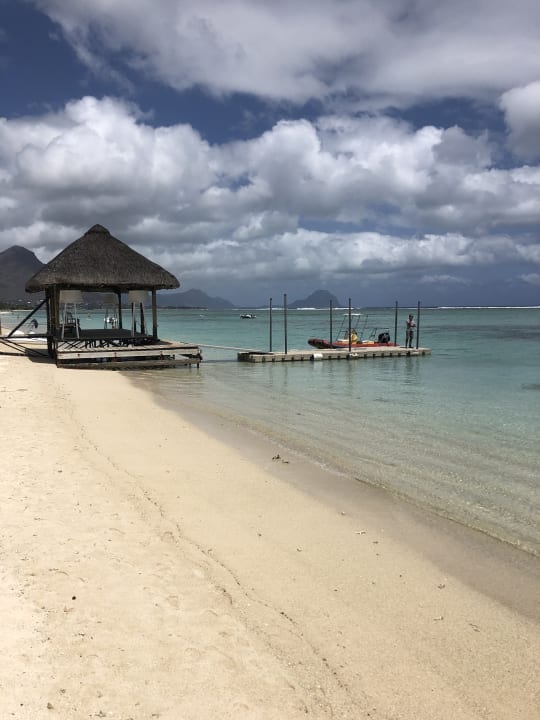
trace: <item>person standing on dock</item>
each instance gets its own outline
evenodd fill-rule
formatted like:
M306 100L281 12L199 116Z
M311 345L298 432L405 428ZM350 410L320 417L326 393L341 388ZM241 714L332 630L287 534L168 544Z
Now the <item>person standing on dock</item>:
M406 322L406 337L405 348L413 348L414 333L416 326L414 319L414 315L410 313Z

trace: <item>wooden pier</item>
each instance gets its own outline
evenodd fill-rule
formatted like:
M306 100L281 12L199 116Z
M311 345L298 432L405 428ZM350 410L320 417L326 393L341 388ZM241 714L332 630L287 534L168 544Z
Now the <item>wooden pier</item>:
M177 342L148 338L124 336L107 337L107 333L103 331L92 332L84 331L84 337L64 339L50 338L45 335L31 335L0 336L0 354L22 354L36 358L52 358L58 367L68 368L115 369L131 369L147 367L168 367L200 365L202 358L200 346L191 343ZM52 344L52 353L47 347Z
M105 369L128 369L148 367L170 367L192 365L199 367L202 357L199 346L191 343L175 342L163 340L153 340L138 344L131 337L128 342L120 342L101 338L90 341L86 338L81 341L57 341L55 356L57 367L63 367Z
M237 357L240 362L262 363L269 362L289 362L341 360L353 360L379 358L402 357L411 357L431 355L431 349L422 347L416 348L409 348L393 346L368 346L360 348L354 348L349 352L348 348L342 349L328 349L290 350L286 352L244 351L238 353Z

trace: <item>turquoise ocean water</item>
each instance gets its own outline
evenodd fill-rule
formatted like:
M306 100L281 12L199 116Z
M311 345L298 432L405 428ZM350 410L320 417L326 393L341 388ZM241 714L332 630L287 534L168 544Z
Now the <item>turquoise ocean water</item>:
M256 431L349 476L387 489L425 507L540 556L540 308L422 309L420 320L420 345L431 348L432 356L348 361L250 364L236 362L236 351L203 347L204 360L199 370L183 368L129 373L132 380L155 392L161 401L180 411L196 410ZM240 319L240 311L161 310L159 317L159 337L211 345L264 350L269 348L269 311L255 308L255 320ZM329 311L288 310L287 320L288 349L306 349L309 336L329 337ZM366 310L369 325L394 327L394 309ZM284 349L283 313L274 309L272 327L273 350ZM398 341L403 343L407 309L399 310ZM104 320L95 310L92 319L82 314L83 325ZM339 327L344 310L335 310L334 331Z
M432 356L349 361L249 364L236 362L236 352L203 347L204 361L199 370L182 368L144 373L144 381L171 407L195 409L250 428L351 477L386 488L415 503L540 555L540 308L479 309L422 309L420 319L420 345L432 348ZM240 311L160 311L160 337L212 345L268 350L269 346L269 311L254 309L255 320L240 319ZM329 336L329 312L316 310L287 311L287 349L308 349L307 338ZM272 315L272 349L284 350L284 314L276 309ZM368 325L394 327L394 308L362 311L369 315ZM398 311L398 342L404 343L404 326L408 310ZM335 333L345 311L335 310L333 324Z

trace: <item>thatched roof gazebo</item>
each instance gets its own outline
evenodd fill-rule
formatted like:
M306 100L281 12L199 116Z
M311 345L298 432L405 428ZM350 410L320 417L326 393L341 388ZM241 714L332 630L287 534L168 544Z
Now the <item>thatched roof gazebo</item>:
M47 335L49 343L49 351L53 356L60 339L64 340L66 307L67 303L76 302L74 297L80 297L80 293L97 292L116 295L119 317L114 329L116 335L135 336L133 321L131 333L122 327L122 293L128 293L128 300L132 305L132 317L135 303L140 304L141 328L137 334L138 344L142 344L144 339L157 341L157 309L156 290L180 287L177 278L160 266L141 255L113 236L102 225L94 225L80 238L73 242L28 280L26 290L30 293L45 291L47 311ZM149 290L152 296L152 335L146 333L142 299ZM78 324L75 336L80 337Z
M27 292L32 293L53 288L62 289L78 289L82 291L94 291L125 292L134 289L145 289L150 290L179 288L179 283L177 278L157 264L147 259L113 236L106 228L97 224L92 227L80 238L69 245L25 283Z

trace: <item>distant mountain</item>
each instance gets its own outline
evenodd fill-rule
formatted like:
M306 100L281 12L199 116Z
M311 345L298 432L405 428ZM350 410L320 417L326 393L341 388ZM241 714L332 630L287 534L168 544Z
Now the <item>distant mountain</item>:
M222 298L209 296L201 290L197 289L191 289L187 291L176 293L158 293L157 298L157 303L159 307L194 308L219 309L229 309L235 307L231 302Z
M333 307L343 307L343 306L336 297L336 296L324 290L317 290L304 299L297 300L289 304L289 308L300 308L304 307L321 308L328 308L331 300Z
M43 297L43 293L26 293L25 288L26 282L45 265L34 255L34 253L20 246L13 246L0 253L0 302L15 303L35 302Z

